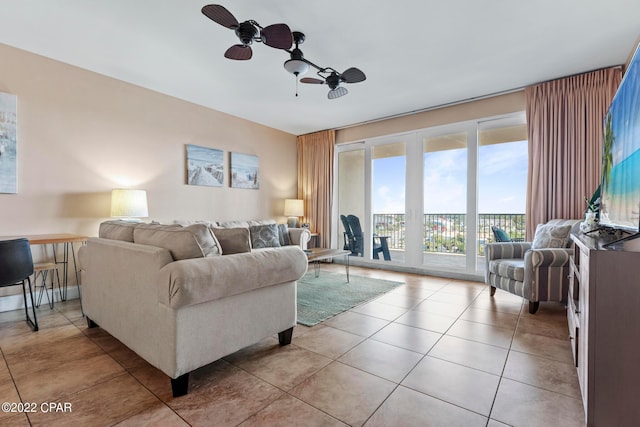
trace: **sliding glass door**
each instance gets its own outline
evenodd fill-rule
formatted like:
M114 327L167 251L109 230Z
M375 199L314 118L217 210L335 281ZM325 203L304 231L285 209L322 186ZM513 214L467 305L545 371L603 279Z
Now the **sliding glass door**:
M525 212L528 156L527 151L527 130L523 117L515 117L485 121L478 124L478 234L477 238L478 250L478 271L484 271L484 243L495 241L491 227L499 227L515 241L524 240L525 232Z
M423 265L429 268L466 270L467 202L468 146L469 131L464 130L460 132L422 137L423 177Z
M371 199L371 204L373 232L373 258L381 261L393 261L400 264L405 262L406 217L405 213L406 199L405 193L406 187L406 145L404 141L398 142L386 142L373 146L371 152L371 180L372 184Z
M444 271L458 273L461 277L470 275L479 276L484 271L483 244L492 240L491 225L502 225L515 240L524 233L524 202L526 191L527 147L524 113L487 120L465 122L342 145L336 148L337 185L336 236L340 247L345 246L340 215L352 214L359 218L365 247L354 262L375 263L387 266L398 265L429 272Z
M339 180L338 193L338 211L339 215L337 223L339 232L338 235L338 248L350 249L348 236L349 226L342 223L348 215L353 215L359 218L365 218L367 210L365 204L365 189L366 185L365 176L365 152L364 148L357 148L351 150L338 152L337 157L337 165Z

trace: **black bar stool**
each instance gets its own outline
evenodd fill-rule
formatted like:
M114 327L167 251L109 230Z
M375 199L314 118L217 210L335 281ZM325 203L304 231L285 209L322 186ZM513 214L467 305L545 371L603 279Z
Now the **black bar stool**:
M23 290L24 304L27 323L31 326L34 331L38 331L38 326L32 289L30 276L34 274L34 268L30 246L26 238L12 240L0 241L0 287L8 287L21 285ZM29 316L25 282L27 281L33 314L33 321Z

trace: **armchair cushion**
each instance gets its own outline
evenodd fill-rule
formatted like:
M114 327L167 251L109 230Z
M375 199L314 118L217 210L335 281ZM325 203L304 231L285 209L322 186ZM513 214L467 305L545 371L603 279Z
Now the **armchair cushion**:
M549 248L565 248L569 240L569 234L573 225L540 224L537 226L532 245L532 249Z
M572 250L563 248L544 248L542 249L532 249L529 254L530 258L529 264L532 268L547 267L563 267L568 265ZM525 260L529 257L525 256Z
M531 242L501 242L499 243L491 243L485 245L485 255L488 261L496 259L524 259L525 252L531 249Z
M516 281L523 282L524 280L525 269L524 266L524 259L497 259L489 262L489 272L495 274L499 276L508 278Z

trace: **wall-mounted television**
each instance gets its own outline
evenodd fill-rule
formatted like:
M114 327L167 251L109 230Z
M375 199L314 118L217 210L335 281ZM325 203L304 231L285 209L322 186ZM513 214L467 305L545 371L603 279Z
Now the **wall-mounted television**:
M610 106L604 118L601 195L599 222L603 226L619 229L636 234L640 232L640 59L640 44L636 50Z

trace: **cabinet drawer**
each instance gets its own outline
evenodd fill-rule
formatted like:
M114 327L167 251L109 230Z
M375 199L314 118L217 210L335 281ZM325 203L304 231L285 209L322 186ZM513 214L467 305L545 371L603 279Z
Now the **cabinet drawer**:
M569 275L568 300L573 303L574 309L572 312L575 312L575 308L579 306L580 284L580 273L577 265L574 263L573 258L570 261L570 271Z
M579 346L579 322L578 315L574 312L576 312L574 302L572 299L569 299L567 309L567 313L568 329L570 342L574 363L576 367L578 366Z

